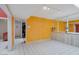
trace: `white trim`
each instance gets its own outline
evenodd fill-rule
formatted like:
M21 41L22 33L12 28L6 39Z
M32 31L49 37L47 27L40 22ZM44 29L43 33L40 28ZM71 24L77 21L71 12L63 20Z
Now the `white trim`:
M21 21L21 39L22 37L22 19Z
M15 17L14 19L14 49L15 47Z
M70 34L78 34L79 36L79 33L77 32L67 32Z
M66 27L66 31L69 32L69 24L68 19L66 19L67 21Z
M11 16L7 21L7 26L8 38L8 49L11 50L12 48L12 21Z
M1 17L0 18L1 19L7 19L9 18Z

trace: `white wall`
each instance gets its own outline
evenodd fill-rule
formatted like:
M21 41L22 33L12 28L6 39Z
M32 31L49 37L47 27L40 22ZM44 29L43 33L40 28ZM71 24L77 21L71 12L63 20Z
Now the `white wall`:
M19 20L21 19L15 18L15 38L21 38L22 36L22 22Z

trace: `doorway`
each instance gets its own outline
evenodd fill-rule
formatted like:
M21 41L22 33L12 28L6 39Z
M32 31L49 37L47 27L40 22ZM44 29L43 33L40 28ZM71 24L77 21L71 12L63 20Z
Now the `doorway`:
M5 19L0 19L0 49L6 48L6 47L8 43L8 39L7 34L8 34L7 31L7 20Z
M75 24L76 33L77 32L79 32L79 24Z
M25 38L25 34L26 30L25 32L26 28L25 22L23 22L22 25L22 38Z

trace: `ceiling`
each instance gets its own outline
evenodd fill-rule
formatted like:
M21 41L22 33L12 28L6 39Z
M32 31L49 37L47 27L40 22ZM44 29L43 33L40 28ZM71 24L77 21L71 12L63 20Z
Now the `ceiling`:
M79 8L72 4L10 4L8 5L7 5L12 15L14 15L16 17L23 18L21 19L26 19L30 16L36 16L48 18L52 19L56 18L60 19L61 18L63 20L68 17L65 16L69 16L70 20L73 19L79 18ZM48 10L44 10L43 7L47 7L51 9Z

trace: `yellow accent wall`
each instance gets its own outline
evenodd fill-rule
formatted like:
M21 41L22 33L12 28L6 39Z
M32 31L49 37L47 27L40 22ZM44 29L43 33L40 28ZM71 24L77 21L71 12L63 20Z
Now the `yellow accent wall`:
M52 20L47 19L38 17L31 16L27 21L27 23L29 27L27 30L27 42L37 41L38 40L43 40L41 39L46 40L48 37L49 39L51 35L51 31L52 25L53 25Z
M52 20L52 27L56 29L53 31L58 32L58 28L57 23L59 23L55 20Z
M66 22L57 20L58 19L51 20L53 21L54 28L55 26L55 31L58 32L66 32Z
M59 22L59 32L66 32L66 22L60 21Z
M77 20L68 21L71 23L78 22L79 22L78 18Z
M69 32L74 32L74 24L69 24Z
M54 20L45 18L38 17L34 16L30 16L26 21L28 26L27 33L26 37L27 37L26 41L27 39L27 42L31 43L29 42L41 40L46 40L51 37L51 35L52 31L51 31L53 26L54 29L55 27L55 33L56 31L57 33L59 28L59 32L63 32L67 31L65 30L66 26L66 22ZM59 26L58 24L59 21Z

